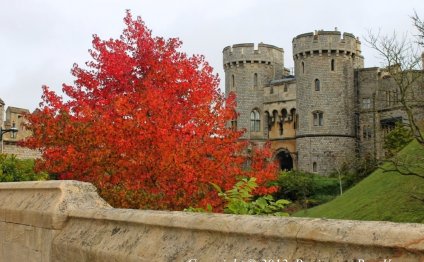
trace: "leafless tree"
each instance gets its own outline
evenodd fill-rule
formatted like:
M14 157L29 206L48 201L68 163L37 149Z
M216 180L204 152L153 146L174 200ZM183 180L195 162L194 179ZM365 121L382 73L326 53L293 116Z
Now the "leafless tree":
M365 40L371 47L378 52L387 71L394 81L397 86L399 94L399 101L403 108L407 116L410 128L414 137L420 144L424 146L424 133L420 129L414 113L414 108L424 106L424 101L419 93L423 91L423 75L421 54L419 51L420 49L416 42L412 40L406 35L400 36L395 32L389 35L374 34L370 32Z
M417 38L417 42L420 46L424 47L424 21L420 19L420 18L416 12L414 12L414 16L412 16L412 21L413 19L414 25L415 27L418 32Z
M419 125L418 119L414 113L415 109L424 107L424 82L423 59L421 51L424 46L424 23L415 11L414 16L411 17L415 28L418 33L415 38L408 37L408 35L400 35L395 32L389 35L382 35L379 33L375 34L370 31L367 38L365 40L369 46L378 52L388 73L393 80L397 87L399 95L399 101L408 119L408 125L414 138L420 145L424 147L424 134L423 127ZM389 168L383 168L384 172L395 171L402 175L424 178L423 169L424 171L424 157L416 155L410 156L393 157L386 161L391 163Z

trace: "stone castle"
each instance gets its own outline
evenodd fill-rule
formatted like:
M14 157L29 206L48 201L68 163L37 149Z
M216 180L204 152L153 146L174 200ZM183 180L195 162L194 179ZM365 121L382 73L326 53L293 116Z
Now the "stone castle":
M9 129L15 126L19 131L16 133L9 132L4 134L0 143L0 153L11 154L15 155L19 158L24 159L30 159L37 158L41 156L40 152L19 146L18 143L21 140L31 135L31 132L25 128L25 121L26 123L25 115L30 113L28 109L21 108L9 106L5 109L5 105L4 101L0 98L0 127L3 129Z
M394 128L396 122L407 122L407 117L400 104L398 89L387 70L375 67L364 69L364 58L361 54L361 42L353 34L336 31L319 31L298 35L293 40L294 76L284 65L284 50L275 46L261 43L256 46L250 43L228 46L223 49L223 60L225 75L225 91L227 95L233 91L237 96L237 108L238 118L230 123L234 128L247 130L243 138L251 140L254 145L260 145L268 141L282 169L295 169L322 174L328 174L345 163L357 158L369 157L378 159L384 156L383 143L385 134ZM416 115L421 121L424 117L424 110L417 107ZM413 95L424 97L422 87Z

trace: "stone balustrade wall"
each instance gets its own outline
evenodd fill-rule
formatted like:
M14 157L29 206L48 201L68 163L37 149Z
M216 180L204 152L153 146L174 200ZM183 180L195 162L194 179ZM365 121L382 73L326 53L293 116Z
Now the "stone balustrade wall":
M424 224L403 224L384 222L369 222L334 220L230 215L120 209L111 208L104 200L99 197L91 184L73 181L49 181L41 182L0 183L0 261L188 261L192 262L209 261L253 261L294 261L298 262L319 261L424 261Z

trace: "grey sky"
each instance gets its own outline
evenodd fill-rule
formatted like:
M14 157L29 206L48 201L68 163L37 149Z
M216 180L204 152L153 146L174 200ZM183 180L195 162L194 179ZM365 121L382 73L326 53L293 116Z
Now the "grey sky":
M291 43L293 37L299 34L321 29L332 30L336 27L343 32L349 32L363 39L369 29L376 31L381 28L382 32L414 32L410 16L416 11L424 19L424 0L395 1L391 0L378 1L368 0L345 1L329 0L314 1L298 0L287 1L281 0L177 0L75 0L71 1L43 0L0 0L0 96L7 105L35 109L41 100L41 87L44 83L61 94L61 83L71 84L73 80L70 71L73 63L82 64L89 59L88 50L91 46L92 34L97 34L102 38L118 37L123 28L123 19L126 9L130 9L134 16L141 16L154 35L166 37L179 37L183 42L183 50L190 54L203 54L219 75L223 78L222 61L222 49L230 44L250 42L257 43L262 42L282 47L285 51L285 67L293 67ZM376 56L363 42L362 48L366 66L379 66Z

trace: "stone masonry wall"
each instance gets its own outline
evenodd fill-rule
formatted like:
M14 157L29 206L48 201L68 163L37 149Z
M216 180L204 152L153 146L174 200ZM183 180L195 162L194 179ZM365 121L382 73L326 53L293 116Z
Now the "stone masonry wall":
M335 137L305 137L296 139L296 145L298 152L298 169L304 171L318 173L327 175L336 170L341 168L342 164L352 161L355 157L355 138ZM316 163L316 170L314 170L314 163Z
M383 222L368 222L297 218L288 218L175 212L121 209L113 209L101 199L90 184L73 181L37 182L0 183L0 257L2 261L125 261L185 261L189 262L216 261L292 261L300 262L313 261L385 261L422 261L424 257L424 224L402 224Z
M40 158L41 156L41 152L36 150L28 149L30 148L22 147L17 145L16 142L8 142L4 141L3 148L3 153L12 155L16 155L17 158L22 159L33 159Z

